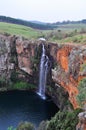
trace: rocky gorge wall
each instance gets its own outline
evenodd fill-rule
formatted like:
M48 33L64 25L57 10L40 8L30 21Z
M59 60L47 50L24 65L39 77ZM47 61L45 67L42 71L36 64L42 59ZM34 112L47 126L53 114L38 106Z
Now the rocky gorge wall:
M77 108L78 106L78 104L76 100L76 96L78 93L78 87L77 87L79 82L82 78L86 77L86 67L85 69L86 61L86 47L85 45L81 46L80 44L80 46L71 44L67 44L60 46L60 48L58 50L56 56L57 54L57 65L52 71L52 77L54 81L58 84L59 84L67 91L69 95L69 99L71 103L72 103L74 108Z
M8 82L9 78L10 78L11 72L14 68L15 66L15 64L11 62L11 45L12 41L11 37L7 37L3 35L0 35L0 87L1 85L1 84L3 81Z
M86 61L86 45L82 45L66 44L60 44L52 43L41 41L32 41L25 39L21 37L14 36L10 36L0 35L0 76L6 80L7 80L10 78L12 70L17 69L21 70L31 76L34 83L37 83L39 71L39 67L41 52L42 48L41 44L44 42L47 53L48 57L49 56L52 63L51 71L52 80L55 84L54 88L52 85L53 90L55 90L51 95L54 100L55 100L56 104L59 104L60 100L58 98L58 93L54 92L57 90L61 87L64 89L65 93L64 92L63 97L68 93L69 99L75 109L78 108L78 104L76 100L76 96L78 93L78 87L77 87L79 82L82 78L86 77L86 67L85 69ZM20 75L20 77L24 78L24 75ZM30 81L28 77L28 82Z

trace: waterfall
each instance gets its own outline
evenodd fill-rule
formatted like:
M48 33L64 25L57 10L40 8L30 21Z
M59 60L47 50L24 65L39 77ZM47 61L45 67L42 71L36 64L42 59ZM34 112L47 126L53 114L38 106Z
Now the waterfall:
M47 78L48 68L49 59L47 55L45 53L45 49L43 44L42 46L42 54L40 64L40 68L39 81L39 87L38 94L44 99L46 99L45 93L46 83Z

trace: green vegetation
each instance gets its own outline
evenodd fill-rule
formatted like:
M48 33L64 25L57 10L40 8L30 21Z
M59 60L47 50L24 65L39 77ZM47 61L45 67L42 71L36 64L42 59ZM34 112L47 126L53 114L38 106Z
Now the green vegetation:
M15 130L17 129L12 127L14 126L11 126L6 129L8 130Z
M53 23L45 23L38 21L26 21L26 20L11 18L13 17L0 16L0 22L4 22L18 24L30 27L38 29L46 30L47 29L53 29L58 27L59 26L69 25L69 27L72 23L72 25L79 24L86 24L86 19L85 19L78 21L68 21L70 20L66 21Z
M27 82L22 80L18 77L20 73L15 71L15 70L11 72L11 75L8 89L20 89L18 90L23 89L35 89L36 87L36 86Z
M85 72L86 70L86 62L84 62L81 66L80 70L81 72Z
M0 16L0 22L4 22L16 24L27 26L33 28L38 29L42 29L42 30L46 29L44 30L48 29L52 29L58 26L56 25L50 24L39 22L31 21L33 22L20 19L17 19L9 17L4 16Z
M13 83L13 88L16 89L24 89L28 88L28 84L26 82L22 81L18 82L17 81L14 85Z
M35 130L35 129L33 124L29 122L21 122L18 126L16 130Z
M77 100L80 106L83 107L86 102L86 78L83 78L80 82L78 86L79 92L79 94L77 96Z
M38 129L36 130L47 130L47 127L48 121L42 121L39 125Z
M35 130L34 125L32 123L28 122L20 122L17 128L12 127L14 126L10 126L6 129L9 130Z
M36 88L35 85L27 83L27 82L22 81L18 81L18 82L12 84L12 89L20 89L18 90L23 89L35 89Z
M77 109L75 110L70 112L68 111L60 111L49 121L42 121L39 126L38 130L76 130L76 126L78 122L78 115L81 111L81 109Z
M0 33L7 34L15 35L22 36L29 39L36 39L41 36L41 32L37 30L33 29L32 28L21 25L6 23L0 22Z
M75 130L76 128L76 126L78 122L78 116L77 118L78 113L82 110L78 109L71 112L65 111L62 112L60 111L48 122L47 126L47 129L45 130Z
M56 113L54 117L52 117L50 121L42 121L37 129L38 130L76 130L76 126L78 123L78 114L83 110L79 109L75 109L77 110L69 111L60 111L57 113ZM33 124L29 122L21 122L22 123L19 123L18 127L16 129L12 129L14 128L12 126L7 129L9 130L35 130L35 128Z
M50 31L46 31L44 32L46 39L53 42L62 43L69 43L67 42L72 43L86 43L86 24L78 24L74 25L76 24L72 25L72 23L69 27L69 25L60 26L59 25L57 29Z
M22 36L29 39L37 39L41 37L43 37L47 39L49 41L60 43L68 43L66 42L72 43L70 42L75 43L86 43L86 23L68 24L63 24L57 25L59 26L55 29L51 30L42 30L32 29L32 28L21 25L14 24L8 23L0 22L0 33L7 35L12 34L10 35L15 35Z

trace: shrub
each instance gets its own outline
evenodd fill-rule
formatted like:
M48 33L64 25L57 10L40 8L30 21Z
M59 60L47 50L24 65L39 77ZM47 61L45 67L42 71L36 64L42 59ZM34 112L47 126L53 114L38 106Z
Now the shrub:
M15 83L14 82L12 86L13 88L14 89L35 89L36 88L35 85L27 83L28 82L23 81L19 81Z
M78 109L71 112L65 111L62 112L60 111L48 122L47 126L47 130L75 130L76 129L76 125L78 122L78 115L77 117L78 113L82 110Z
M83 107L84 103L85 101L86 103L86 78L83 78L79 83L78 87L79 91L79 94L77 96L77 100L80 106Z
M18 126L16 130L35 130L35 129L33 124L29 122L21 122Z
M13 86L13 88L17 89L21 89L29 87L27 86L29 85L25 82L19 81L21 82L16 82Z

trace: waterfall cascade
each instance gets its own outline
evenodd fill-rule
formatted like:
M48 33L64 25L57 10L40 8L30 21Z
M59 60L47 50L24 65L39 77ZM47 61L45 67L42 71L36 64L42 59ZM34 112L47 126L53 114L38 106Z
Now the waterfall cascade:
M38 94L44 99L46 99L45 93L46 83L47 78L48 68L49 59L47 55L45 53L45 49L43 44L42 46L42 54L40 64L40 68L39 81L39 87Z

